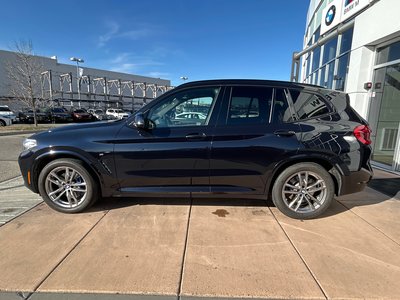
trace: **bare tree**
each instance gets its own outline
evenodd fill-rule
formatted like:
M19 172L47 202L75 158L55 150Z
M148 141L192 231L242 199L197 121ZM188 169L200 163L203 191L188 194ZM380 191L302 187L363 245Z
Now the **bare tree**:
M34 57L32 41L23 41L15 42L13 51L14 50L16 57L15 61L6 62L6 69L7 75L10 80L10 92L13 97L20 100L30 108L33 110L34 122L35 126L37 126L37 118L36 111L43 100L41 97L40 78L43 67L40 60Z

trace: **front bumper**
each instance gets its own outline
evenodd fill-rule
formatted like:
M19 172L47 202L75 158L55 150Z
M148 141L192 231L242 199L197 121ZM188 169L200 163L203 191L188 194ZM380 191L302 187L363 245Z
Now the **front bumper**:
M33 161L32 155L33 153L31 151L27 150L28 151L24 151L19 155L18 162L23 180L26 187L35 193L38 193L38 189L36 185L34 183L34 177L36 176L31 168Z

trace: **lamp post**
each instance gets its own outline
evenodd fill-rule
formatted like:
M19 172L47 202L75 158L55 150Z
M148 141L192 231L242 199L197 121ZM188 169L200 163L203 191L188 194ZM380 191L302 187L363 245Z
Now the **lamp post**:
M81 98L80 87L80 80L79 67L79 63L84 63L84 60L80 58L72 57L69 59L74 62L76 62L77 66L77 84L78 96L79 101L78 103L80 109L81 105L81 101L80 103Z

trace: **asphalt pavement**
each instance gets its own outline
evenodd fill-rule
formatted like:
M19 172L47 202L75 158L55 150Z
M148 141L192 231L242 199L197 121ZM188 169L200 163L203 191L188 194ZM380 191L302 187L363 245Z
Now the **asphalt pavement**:
M17 162L19 154L22 150L22 142L25 138L30 136L32 134L18 134L20 135L0 136L0 182L2 182L9 179L14 178L20 175L19 167Z

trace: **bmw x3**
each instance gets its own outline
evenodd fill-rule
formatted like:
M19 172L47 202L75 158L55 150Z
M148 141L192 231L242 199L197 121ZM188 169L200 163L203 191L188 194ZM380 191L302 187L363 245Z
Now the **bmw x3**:
M348 94L306 84L258 80L210 80L183 84L159 97L126 119L62 127L36 134L24 141L24 149L19 158L19 164L26 186L34 192L39 193L50 207L63 213L75 213L87 210L99 197L175 197L179 196L271 199L281 212L293 218L306 219L317 217L323 213L337 196L362 191L372 177L370 129L366 121L351 108ZM184 114L201 115L205 118L179 118Z

